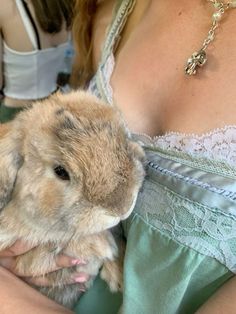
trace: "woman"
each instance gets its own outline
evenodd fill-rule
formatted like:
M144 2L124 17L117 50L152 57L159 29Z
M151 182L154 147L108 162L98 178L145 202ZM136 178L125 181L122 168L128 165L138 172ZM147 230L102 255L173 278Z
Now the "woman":
M119 105L126 121L135 138L144 145L148 159L147 176L132 215L123 226L127 242L124 275L124 287L122 313L156 313L161 314L184 313L235 313L236 307L235 299L236 283L234 275L235 269L235 192L236 92L233 87L235 83L235 71L233 61L236 56L236 42L232 39L234 35L232 31L236 25L235 1L229 5L213 1L173 1L169 0L149 1L136 0L92 1L83 2L78 0L75 32L78 36L80 59L75 72L80 73L80 82L109 103ZM117 313L117 304L108 309L108 297L103 298L103 290L97 291L99 281L83 296L75 310L79 313ZM86 18L95 12L92 23ZM88 45L91 33L92 45ZM87 48L90 53L82 55ZM81 33L84 37L81 45ZM205 51L208 59L205 63ZM96 304L94 296L99 300Z
M0 0L1 9L0 16L0 56L2 61L0 64L0 89L3 96L3 100L0 109L0 122L4 122L11 119L21 108L35 100L45 98L57 90L57 78L59 73L65 70L65 58L71 50L70 31L72 21L74 1L68 0L55 1L43 0L15 0L8 1Z
M90 89L109 103L118 105L121 109L134 138L145 146L149 164L147 168L147 177L133 214L123 227L127 241L124 278L123 313L194 313L215 291L233 276L235 271L234 230L236 209L235 196L235 173L236 108L235 104L236 94L232 88L236 80L234 67L230 61L236 57L236 45L231 30L236 24L235 0L230 6L216 1L200 1L196 2L163 0L155 1L128 1L116 1L115 13L104 41L100 29L105 29L106 20L110 17L111 1L103 1L98 7L92 31L93 37L91 58L86 60L81 57L82 49L80 44L80 56L83 63L78 65L82 74L87 67L98 70L89 85ZM208 59L207 64L201 64L196 55L189 59L195 50L202 53L206 52ZM74 34L79 42L82 26L82 17L78 15ZM92 304L88 291L78 308L78 313L86 313L85 298ZM189 76L196 62L196 75ZM94 11L94 0L89 8ZM76 12L83 12L81 6Z

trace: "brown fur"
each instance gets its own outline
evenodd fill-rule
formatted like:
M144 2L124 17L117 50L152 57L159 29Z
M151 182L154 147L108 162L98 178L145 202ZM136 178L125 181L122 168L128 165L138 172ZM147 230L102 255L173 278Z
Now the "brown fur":
M43 273L52 282L53 288L40 288L42 292L63 305L71 307L80 294L81 284L65 285L75 270L84 271L91 275L91 280L85 284L88 289L99 270L103 266L101 274L113 290L121 289L122 283L122 273L117 246L111 233L108 229L127 217L131 212L144 176L142 161L144 155L142 149L135 143L128 139L120 114L115 108L111 108L86 92L79 91L64 95L59 93L44 101L35 103L31 108L19 114L15 120L9 124L0 126L0 249L7 247L20 237L24 240L38 246L24 255L18 257L17 268L26 275L36 276ZM69 255L86 260L89 264L47 273L55 267L55 255L62 251ZM55 174L54 167L61 166L69 173L69 180L63 180Z

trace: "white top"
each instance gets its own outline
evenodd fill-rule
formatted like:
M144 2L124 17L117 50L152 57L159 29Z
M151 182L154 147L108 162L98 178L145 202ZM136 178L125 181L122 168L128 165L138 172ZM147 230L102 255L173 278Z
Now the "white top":
M26 12L21 0L15 0L18 9L26 30L35 50L28 52L22 52L16 51L7 46L4 41L3 48L4 82L4 95L17 99L36 99L43 98L48 96L57 89L56 80L59 72L63 71L64 65L64 60L67 50L70 49L70 39L68 42L61 44L56 47L52 47L40 50L37 46L36 34L35 33L31 22Z

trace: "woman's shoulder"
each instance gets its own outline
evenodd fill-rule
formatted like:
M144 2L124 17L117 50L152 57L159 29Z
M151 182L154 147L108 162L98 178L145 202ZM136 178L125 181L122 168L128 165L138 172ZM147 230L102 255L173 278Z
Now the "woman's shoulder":
M115 6L117 2L117 0L104 0L99 2L94 19L93 28L93 55L96 66L99 62L101 57L101 47L102 47L106 37L106 31L112 20L112 13Z
M104 50L110 52L114 47L118 43L117 40L125 25L128 17L132 10L135 4L135 0L105 0L99 2L96 12L93 25L93 49L95 64L96 66L101 59L101 54Z
M2 29L4 25L5 21L6 21L12 18L15 13L16 8L15 1L11 0L5 1L7 0L0 0L0 29Z

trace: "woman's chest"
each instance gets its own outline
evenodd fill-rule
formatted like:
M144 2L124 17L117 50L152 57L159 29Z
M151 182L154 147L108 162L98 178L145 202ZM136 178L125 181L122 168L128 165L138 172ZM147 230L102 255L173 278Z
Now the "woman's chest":
M117 70L112 78L111 84L113 91L113 101L120 107L131 130L140 133L146 133L152 136L162 134L171 131L176 131L186 133L203 133L216 128L236 124L236 91L234 87L236 80L229 72L228 80L223 80L224 74L215 76L214 72L206 70L206 78L204 73L200 73L198 77L186 77L184 73L184 69L178 69L180 73L167 73L154 64L151 73L147 72L144 64L139 64L138 66L128 67L123 71L121 77L118 74L119 69L117 65Z
M113 91L114 100L122 110L129 125L133 131L155 135L171 131L177 131L187 133L202 133L227 124L236 124L235 116L236 112L235 69L234 61L236 57L236 45L229 35L231 20L220 30L215 41L207 50L208 58L206 65L194 76L187 76L184 72L186 61L194 51L199 49L208 30L208 24L204 15L203 26L198 28L195 21L189 26L190 20L186 19L172 23L167 27L168 21L162 23L150 22L149 24L141 23L118 52L115 58L115 66L110 81Z

